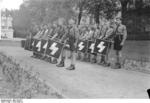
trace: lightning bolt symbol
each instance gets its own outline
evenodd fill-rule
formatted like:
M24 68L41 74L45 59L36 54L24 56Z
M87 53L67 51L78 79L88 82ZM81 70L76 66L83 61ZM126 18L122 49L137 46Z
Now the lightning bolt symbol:
M37 51L40 51L41 47L41 42L40 40L36 46L38 49Z
M57 52L59 48L55 46L57 45L57 43L53 43L49 49L52 50L51 55L53 55Z
M102 42L97 46L99 49L98 53L99 52L100 53L105 49L104 42Z
M83 42L79 42L81 43L78 45L80 52L84 47Z
M31 45L34 46L34 40Z
M94 49L95 43L92 43L90 47L91 51L92 54L94 51Z

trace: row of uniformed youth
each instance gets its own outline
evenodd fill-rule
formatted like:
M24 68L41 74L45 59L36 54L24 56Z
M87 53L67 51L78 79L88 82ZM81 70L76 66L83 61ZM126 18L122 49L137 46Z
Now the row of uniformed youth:
M115 50L116 58L115 68L119 69L120 67L121 69L121 60L120 62L121 55L121 51L127 37L127 33L126 26L122 24L121 19L122 18L118 18L114 21L109 23L105 23L98 25L94 26L88 25L83 25L77 26L75 22L68 24L70 25L59 24L53 23L52 25L48 25L42 26L39 30L39 32L32 38L37 39L43 39L47 40L49 39L63 43L65 43L69 44L71 65L67 68L66 69L70 70L74 70L75 69L75 65L76 59L94 63L97 63L104 66L110 66L109 59L108 57L111 47L110 45L107 55L100 55L102 56L95 54L90 54L78 52L76 52L77 42L79 40L89 40L94 41L97 39L102 39L110 41L113 43L113 49ZM31 57L40 58L46 60L53 64L57 64L57 67L64 67L65 65L66 54L67 50L64 48L60 57L60 62L57 61L57 59L51 57L47 57L46 55L35 53L37 52L33 52L33 56ZM98 61L98 58L100 58L100 61Z

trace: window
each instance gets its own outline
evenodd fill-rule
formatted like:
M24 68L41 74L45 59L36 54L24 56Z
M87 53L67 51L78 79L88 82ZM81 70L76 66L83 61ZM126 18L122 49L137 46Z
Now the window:
M8 29L12 29L12 26L9 26Z
M6 26L2 26L2 29L7 29L7 27Z

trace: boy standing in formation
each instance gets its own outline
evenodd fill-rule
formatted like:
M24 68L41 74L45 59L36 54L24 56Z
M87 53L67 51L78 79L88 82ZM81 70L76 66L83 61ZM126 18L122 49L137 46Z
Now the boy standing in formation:
M33 37L36 39L43 39L47 38L46 40L50 39L66 44L66 41L69 45L69 47L71 55L71 65L66 69L70 70L74 70L75 68L76 50L77 43L79 39L84 40L88 40L95 41L95 39L101 39L106 40L112 42L114 39L114 48L116 56L116 59L115 68L121 68L121 60L120 62L121 56L121 51L127 37L127 33L126 26L122 24L121 19L122 18L116 18L115 25L114 22L110 22L110 24L107 24L107 22L105 22L102 24L98 26L94 27L91 26L91 27L84 26L80 28L77 28L75 21L74 19L73 22L69 23L69 25L68 26L63 24L62 25L55 23L51 26L49 28L45 26L45 27L42 26L36 36ZM108 54L101 56L101 59L99 64L105 66L109 66L110 64L108 59L108 55L110 53L111 45L108 48ZM61 59L59 63L58 62L57 67L64 67L65 65L66 52L65 48L64 48L61 55ZM83 57L86 61L90 61L91 56L93 57L92 60L93 64L97 62L97 55L89 54L84 53ZM54 59L52 61L50 56L49 58L51 63L55 64L57 63L57 59L53 58ZM34 52L33 51L33 56L38 57L40 56ZM79 57L81 56L79 52ZM44 55L43 57L45 57Z

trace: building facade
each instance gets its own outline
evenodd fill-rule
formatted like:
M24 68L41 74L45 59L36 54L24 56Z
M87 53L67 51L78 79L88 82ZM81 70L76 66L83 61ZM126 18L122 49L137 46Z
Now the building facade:
M13 19L12 16L5 11L2 11L1 14L1 39L7 39L5 38L10 39L14 38L13 37L13 33L14 31L12 27L12 23Z

